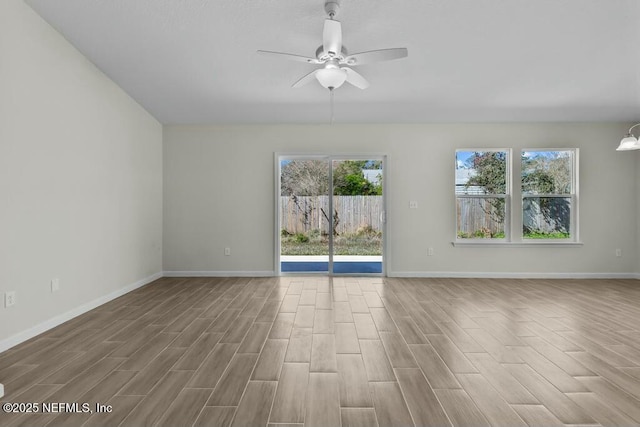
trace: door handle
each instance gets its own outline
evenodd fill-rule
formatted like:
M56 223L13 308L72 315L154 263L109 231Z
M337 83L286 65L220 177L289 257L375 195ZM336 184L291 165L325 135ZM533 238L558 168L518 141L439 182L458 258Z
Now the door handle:
M380 220L382 223L386 223L386 211L382 211L380 214Z

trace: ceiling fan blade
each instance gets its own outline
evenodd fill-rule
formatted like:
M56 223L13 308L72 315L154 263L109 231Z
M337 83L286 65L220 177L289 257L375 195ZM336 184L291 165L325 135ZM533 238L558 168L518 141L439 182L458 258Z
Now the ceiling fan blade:
M257 53L263 55L282 58L295 61L316 64L320 64L323 63L319 61L315 58L313 58L292 54L279 52L260 50L258 50Z
M309 73L301 78L292 85L293 88L298 88L309 83L310 82L314 80L317 72L323 68L320 68Z
M340 68L346 72L346 81L360 89L365 89L369 87L369 82L361 75L355 71L346 67Z
M341 23L338 21L330 19L326 19L325 21L323 33L323 45L324 53L332 56L336 56L340 54L342 49L342 36Z
M392 48L386 49L376 50L358 53L346 57L344 61L347 65L359 65L383 61L387 61L406 57L408 56L408 52L407 48Z

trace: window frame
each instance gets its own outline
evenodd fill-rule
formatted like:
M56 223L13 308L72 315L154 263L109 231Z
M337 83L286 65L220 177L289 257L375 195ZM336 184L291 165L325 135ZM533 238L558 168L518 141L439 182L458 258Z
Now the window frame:
M531 194L524 192L522 188L522 162L520 165L519 188L520 186L520 202L519 213L522 226L519 231L521 242L526 245L531 244L544 244L559 245L579 242L579 217L578 213L579 209L579 176L578 172L579 158L579 148L524 148L520 150L520 163L524 152L572 152L571 161L571 192L563 194L557 193ZM524 202L526 198L569 198L571 202L570 214L569 218L570 222L569 232L570 238L544 239L524 238Z
M512 190L513 186L512 179L512 165L513 157L511 148L461 148L454 151L454 197L456 202L454 210L455 236L454 244L503 244L511 241L512 232L511 234ZM460 152L502 152L506 153L505 176L505 194L494 193L490 194L458 194L455 181L455 176L457 168L457 154ZM486 238L476 237L460 238L458 227L458 199L504 199L505 207L503 227L505 238Z
M579 203L580 199L579 194L580 185L579 180L580 151L578 147L568 148L549 148L540 147L536 148L521 148L518 168L514 167L514 148L463 148L455 149L454 156L454 240L450 243L454 246L472 246L485 247L498 246L523 247L545 246L556 247L578 247L583 245L580 239L579 214L580 210ZM506 169L505 220L504 225L505 239L477 238L458 238L457 198L462 197L473 197L486 198L488 195L465 195L456 193L455 175L457 156L457 152L506 152L508 157ZM532 152L535 151L573 151L572 168L572 192L568 194L548 194L525 195L522 191L522 165L521 160L523 152ZM523 218L524 198L529 197L552 197L550 196L571 198L570 229L570 237L566 239L523 239Z

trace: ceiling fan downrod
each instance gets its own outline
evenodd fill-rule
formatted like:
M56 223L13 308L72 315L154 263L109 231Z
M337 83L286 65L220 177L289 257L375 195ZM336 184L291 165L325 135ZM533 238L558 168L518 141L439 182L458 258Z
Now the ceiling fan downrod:
M336 88L329 88L330 94L330 125L333 125L334 121L334 89Z

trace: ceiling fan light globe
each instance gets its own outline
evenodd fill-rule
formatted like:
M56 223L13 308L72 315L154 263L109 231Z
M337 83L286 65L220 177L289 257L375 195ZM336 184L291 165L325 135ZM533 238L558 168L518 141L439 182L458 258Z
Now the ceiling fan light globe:
M324 87L328 89L334 89L338 88L343 85L347 77L346 72L340 69L332 68L326 68L318 70L315 75L319 83Z
M640 142L632 135L628 134L621 140L620 144L616 150L619 151L623 151L636 150L640 149Z

